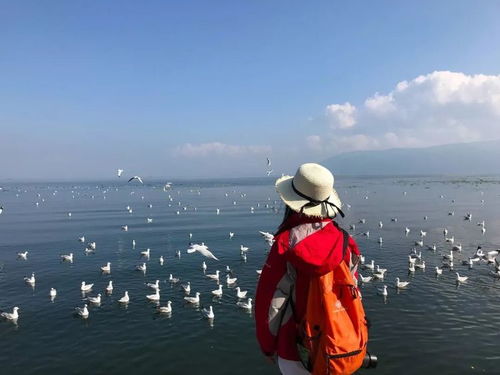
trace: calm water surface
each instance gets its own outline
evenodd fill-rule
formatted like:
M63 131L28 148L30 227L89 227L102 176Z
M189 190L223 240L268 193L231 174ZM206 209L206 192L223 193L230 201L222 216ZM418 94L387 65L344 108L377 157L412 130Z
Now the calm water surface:
M6 209L0 216L0 310L10 310L14 306L21 307L18 325L0 321L0 366L2 374L133 374L146 372L169 374L277 374L277 369L262 360L254 336L253 316L237 307L234 289L224 286L224 295L220 300L212 299L210 293L218 285L205 277L201 269L202 260L207 261L209 273L231 267L240 287L254 297L258 269L263 265L268 247L258 234L259 230L273 232L281 220L282 209L271 180L251 180L178 182L170 192L163 192L161 184L129 185L122 183L2 184L0 203ZM377 370L365 370L366 374L430 374L499 373L500 282L491 275L492 266L481 262L470 269L460 264L481 244L486 252L500 247L500 178L344 178L338 177L337 184L341 199L351 205L341 226L357 225L352 232L366 258L389 270L385 280L362 285L365 307L372 323L370 349L380 357ZM469 277L468 282L457 287L454 273L446 270L436 279L433 266L441 264L442 254L452 249L442 235L444 226L464 249L456 254L455 269ZM83 305L79 286L82 280L95 284L91 295L103 293L103 303L98 307L91 307L89 320L73 317L74 307ZM407 256L419 236L420 229L428 232L422 252L428 268L408 276ZM161 305L172 300L173 314L169 317L156 314L155 305L146 301L145 295L151 293L143 283L162 280ZM185 305L181 287L164 282L170 273L191 283L192 293L201 292L201 304L199 308ZM221 261L205 260L198 254L186 254L190 232L193 242L205 242ZM141 261L139 252L151 248L146 275L133 270ZM97 244L96 253L86 256L77 238L83 236ZM216 317L212 327L202 316L200 308L212 304ZM397 293L393 286L396 276L412 282L408 290ZM32 288L23 282L23 276L36 272L36 286ZM126 308L117 302L127 289L132 301ZM60 263L59 255L74 252L74 263ZM111 275L102 275L99 268L108 261L112 263ZM386 301L376 291L385 283L390 287ZM239 249L242 244L250 248L246 262L241 259ZM28 261L16 260L16 252L29 250ZM104 289L110 279L115 287L112 295L106 297ZM53 304L47 295L51 287L57 288L58 295ZM486 220L486 234L482 234L477 222ZM436 253L426 248L434 242L437 246ZM166 260L162 267L157 260L161 254ZM472 221L463 220L467 212L472 213ZM129 232L121 231L121 225L129 225ZM125 208L128 204L134 210L131 215ZM412 231L405 237L404 227ZM360 233L370 231L369 238ZM383 236L383 245L376 243ZM181 258L174 256L181 249ZM230 240L229 231L236 233Z

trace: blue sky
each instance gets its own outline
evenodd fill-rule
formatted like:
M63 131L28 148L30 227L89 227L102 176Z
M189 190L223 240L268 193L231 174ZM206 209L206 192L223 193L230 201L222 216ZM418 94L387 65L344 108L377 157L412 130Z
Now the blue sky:
M496 96L500 61L500 24L497 19L500 3L493 1L376 1L337 2L333 1L74 1L42 1L2 2L0 9L0 129L4 140L0 153L0 178L112 178L115 168L125 168L125 173L167 177L252 176L265 174L265 156L272 156L275 173L292 172L298 163L321 160L336 153L356 149L425 146L430 133L417 127L424 122L454 123L460 135L449 141L483 140L492 133L482 129L496 116L496 103L476 109L492 91ZM442 118L449 106L425 118L430 100L442 86L456 88L456 81L465 82L450 97L454 108L469 104L465 118L484 118L485 124L463 123L464 113ZM378 93L395 104L396 114L381 119L379 108L376 116L362 105ZM408 113L407 103L421 103L412 115L420 123L401 122L401 113ZM426 77L398 96L396 85L402 81L412 82L419 76ZM338 121L348 107L327 107L352 103L352 122ZM461 73L461 77L445 75L430 76L433 71ZM380 123L398 124L379 133ZM487 76L486 82L475 78L478 73ZM439 138L435 143L446 143L446 137ZM478 84L484 89L477 95Z

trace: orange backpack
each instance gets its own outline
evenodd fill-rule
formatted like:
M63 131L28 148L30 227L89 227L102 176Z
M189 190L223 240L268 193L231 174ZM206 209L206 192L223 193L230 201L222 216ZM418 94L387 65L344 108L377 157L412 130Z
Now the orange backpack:
M332 271L320 277L312 277L310 281L305 315L298 327L297 347L303 364L313 375L329 375L352 374L360 368L366 354L368 337L368 327L360 295L352 272L349 265L344 260ZM341 229L344 235L343 258L347 249L349 235Z

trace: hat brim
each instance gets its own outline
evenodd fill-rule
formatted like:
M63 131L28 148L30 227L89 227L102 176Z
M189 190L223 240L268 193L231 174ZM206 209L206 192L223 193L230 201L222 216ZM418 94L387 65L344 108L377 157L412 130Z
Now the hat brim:
M283 176L277 180L275 184L276 190L285 204L296 212L300 212L303 206L310 202L309 200L305 199L297 194L292 187L293 176ZM314 206L304 207L302 211L306 216L324 217L332 217L338 214L338 210L335 208L325 204L321 204ZM337 192L332 187L332 193L329 198L328 201L341 209L341 202Z

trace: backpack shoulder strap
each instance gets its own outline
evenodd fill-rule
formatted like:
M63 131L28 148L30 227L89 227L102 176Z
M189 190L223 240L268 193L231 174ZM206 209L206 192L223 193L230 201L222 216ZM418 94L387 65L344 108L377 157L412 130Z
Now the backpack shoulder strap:
M345 259L345 257L347 253L349 242L349 237L350 237L349 233L342 228L338 227L341 231L343 235L343 254L342 259Z
M343 237L343 242L342 259L344 259L347 254L347 252L349 241L350 236L348 232L339 226L336 222L332 220L331 223L342 233Z

